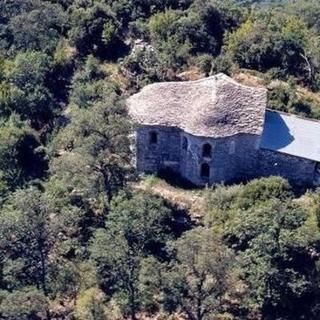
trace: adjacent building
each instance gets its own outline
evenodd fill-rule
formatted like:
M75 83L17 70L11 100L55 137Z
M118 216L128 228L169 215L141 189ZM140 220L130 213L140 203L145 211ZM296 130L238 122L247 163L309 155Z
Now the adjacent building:
M137 169L141 172L156 173L162 170L167 170L179 175L198 186L209 184L234 182L264 176L279 175L298 185L320 185L320 122L300 118L296 116L267 110L267 89L246 86L236 82L223 73L200 80L184 82L165 82L148 85L127 100L129 114L137 126L135 137L135 160Z

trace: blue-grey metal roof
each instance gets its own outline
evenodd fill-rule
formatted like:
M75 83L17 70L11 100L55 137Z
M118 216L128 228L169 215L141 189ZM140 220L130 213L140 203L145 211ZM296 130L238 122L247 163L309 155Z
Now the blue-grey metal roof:
M320 162L320 122L301 118L294 115L285 114L267 110L265 119L265 123L260 146L261 148L275 151Z

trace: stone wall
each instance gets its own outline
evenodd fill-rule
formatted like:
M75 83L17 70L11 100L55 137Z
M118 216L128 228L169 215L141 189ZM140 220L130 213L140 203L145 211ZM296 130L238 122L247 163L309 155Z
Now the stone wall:
M245 134L241 135L236 135L232 137L218 139L201 137L197 137L184 133L182 134L188 139L188 147L185 151L182 147L181 158L181 166L180 171L182 176L197 185L201 185L219 183L226 183L247 178L255 173L255 168L257 164L256 146L259 144L259 137L254 135ZM210 176L207 178L201 176L201 165L206 162L210 168ZM211 157L203 157L203 146L208 143L212 148L212 153Z
M292 183L298 185L312 185L314 181L315 167L316 163L310 160L292 156L273 151L259 149L260 137L256 135L245 134L241 134L225 138L211 138L194 136L183 131L177 128L157 126L144 126L137 129L136 136L136 166L139 172L156 173L163 169L170 169L196 185L202 186L207 184L226 183L254 178L264 176L279 175L285 177ZM211 149L211 157L203 157L203 146L210 143ZM206 163L209 167L209 176L205 177L201 175L201 166ZM156 134L156 143L151 141L151 134Z
M155 173L164 168L169 168L179 173L180 157L181 130L176 128L156 126L145 126L137 129L136 136L136 166L139 172ZM153 143L150 141L152 132L157 135L157 143Z
M274 151L268 150L260 149L258 154L259 164L257 168L256 176L264 176L279 175L289 180L291 183L296 185L311 186L314 184L315 174L315 170L316 162L310 160L289 155Z
M202 137L198 137L188 134L177 128L156 126L144 126L137 129L136 140L136 164L138 171L150 173L155 173L164 168L169 168L178 173L185 178L197 185L201 185L228 182L247 178L254 175L257 162L257 158L256 149L259 143L259 137L254 135L244 134L231 137L218 139ZM209 164L210 170L209 178L201 176L201 165L205 163ZM212 151L211 157L203 157L203 144L210 144ZM157 143L152 143L150 140L153 133L157 134Z

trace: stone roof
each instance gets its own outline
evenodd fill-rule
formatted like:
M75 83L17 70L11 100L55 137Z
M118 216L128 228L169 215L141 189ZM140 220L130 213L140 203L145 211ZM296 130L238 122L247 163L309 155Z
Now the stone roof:
M217 74L217 75L195 81L181 82L165 82L152 84L145 87L138 93L130 97L127 101L129 114L136 123L142 125L154 125L176 127L182 128L185 132L198 136L215 137L226 137L241 133L258 134L262 134L267 98L265 88L256 88L243 85L236 82L229 77L223 74Z
M297 116L268 110L266 113L265 124L260 145L261 148L266 149L315 161L320 162L320 144L319 140L320 134L320 122L313 120L301 118Z

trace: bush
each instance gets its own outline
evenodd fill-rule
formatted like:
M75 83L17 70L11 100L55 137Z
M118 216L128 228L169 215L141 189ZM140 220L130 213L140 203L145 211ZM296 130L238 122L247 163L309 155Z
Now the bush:
M0 318L4 320L27 320L31 319L36 320L43 320L48 319L49 309L48 301L42 292L32 287L27 287L19 291L8 292L2 291L0 294Z
M258 179L253 180L243 187L237 199L237 206L240 208L248 208L253 206L260 202L267 201L273 199L277 199L284 200L293 196L292 190L290 185L287 180L280 177L275 176L275 177L264 178Z
M213 73L224 73L228 75L230 75L234 72L235 66L230 56L226 54L224 54L219 56L214 60L212 69Z
M213 58L211 55L205 54L200 56L197 59L197 65L201 73L203 73L207 76L209 76L212 70L213 64Z
M76 302L75 313L76 320L107 320L107 317L103 303L104 299L104 295L102 291L97 288L90 288L80 293L78 297Z

